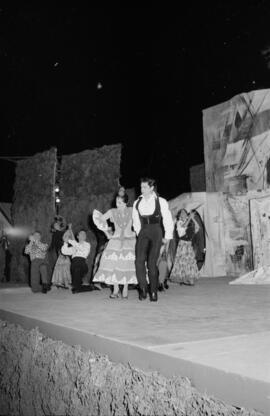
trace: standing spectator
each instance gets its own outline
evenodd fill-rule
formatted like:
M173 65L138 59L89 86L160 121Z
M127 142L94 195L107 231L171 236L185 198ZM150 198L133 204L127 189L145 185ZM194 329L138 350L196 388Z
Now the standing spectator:
M50 290L50 286L48 283L48 266L46 257L48 248L48 243L41 243L41 234L39 231L35 231L29 238L29 242L25 248L25 253L29 255L31 261L30 282L31 288L34 293L37 292L47 293L48 290Z

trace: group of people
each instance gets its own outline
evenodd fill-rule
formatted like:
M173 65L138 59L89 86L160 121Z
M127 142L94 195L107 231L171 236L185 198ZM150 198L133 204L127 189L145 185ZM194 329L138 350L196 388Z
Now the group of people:
M175 224L167 201L157 194L155 180L151 178L141 178L141 194L132 207L128 206L128 196L124 188L120 188L115 199L115 207L103 214L97 210L93 210L93 223L107 236L107 242L98 262L97 261L92 283L106 284L112 287L110 298L115 299L119 298L128 299L128 286L138 287L139 298L142 302L149 296L150 301L154 302L158 301L158 292L168 288L168 280L182 284L193 285L199 276L199 270L196 252L192 243L198 231L198 224L193 214L181 209L177 217ZM25 248L25 253L30 255L31 263L31 286L33 291L41 291L45 294L50 288L51 284L60 287L72 287L72 294L93 289L92 285L83 285L83 278L87 272L86 260L89 255L91 248L84 230L80 231L75 240L71 224L67 226L56 221L54 225L54 232L53 236L57 257L51 281L49 281L46 269L46 253L49 245L41 242L41 235L37 232L30 236L29 242Z
M41 241L41 233L37 231L30 235L28 243L25 248L25 254L29 255L31 261L30 278L30 285L33 292L39 292L46 293L54 286L66 289L72 288L73 293L89 289L81 286L82 279L86 274L88 270L86 260L90 253L90 244L87 240L87 236L85 230L80 230L76 239L72 230L72 224L66 225L63 217L56 217L52 227L52 240L50 245Z

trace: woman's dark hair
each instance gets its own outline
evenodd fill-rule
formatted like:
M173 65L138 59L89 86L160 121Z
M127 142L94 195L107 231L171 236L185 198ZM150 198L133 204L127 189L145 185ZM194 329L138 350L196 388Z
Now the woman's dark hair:
M118 190L114 193L113 198L111 203L111 207L115 208L116 206L116 199L119 197L124 200L123 201L123 202L127 203L128 201L128 195L127 195L125 187L121 185L122 186L119 186ZM124 191L124 197L126 194L127 198L127 201L125 201L119 194L120 189L123 189Z
M122 196L116 195L115 202L116 204L116 201L118 198L122 200L125 204L127 204L129 199L128 196L128 194L126 193Z
M66 228L66 222L65 218L59 215L56 215L54 218L54 220L51 226L51 231L54 231L54 225L57 223L59 226L61 231L65 230Z
M180 217L182 212L185 212L188 216L188 213L186 209L182 208L177 212L176 217L176 218L178 221Z
M124 186L119 186L117 193L118 195L121 189L122 190L123 190L125 194L126 192L126 190Z
M140 183L147 183L150 187L154 187L155 190L157 186L155 179L147 177L143 177L140 179Z

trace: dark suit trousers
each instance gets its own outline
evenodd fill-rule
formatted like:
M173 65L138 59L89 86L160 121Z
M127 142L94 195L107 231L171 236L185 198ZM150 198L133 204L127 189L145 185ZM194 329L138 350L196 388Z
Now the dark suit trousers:
M146 264L147 266L150 288L150 293L156 292L158 287L158 273L157 262L159 255L162 242L162 227L158 224L148 224L143 226L138 236L136 244L136 258L135 263L136 269L136 273L140 289L147 289L146 270Z
M71 262L71 268L72 284L74 289L79 289L81 286L83 277L87 274L88 270L87 264L86 263L86 259L82 257L74 257Z

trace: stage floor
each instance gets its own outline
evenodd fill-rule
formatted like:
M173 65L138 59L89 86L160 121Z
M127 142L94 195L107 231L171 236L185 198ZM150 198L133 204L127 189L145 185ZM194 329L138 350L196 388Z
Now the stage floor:
M71 345L78 344L102 354L107 354L112 361L127 363L146 370L157 370L167 376L178 375L189 377L196 388L236 406L250 407L270 414L270 315L269 311L270 285L229 285L230 278L201 278L194 287L182 286L171 283L168 290L159 294L159 302L139 301L136 290L129 290L129 300L118 299L114 300L109 299L109 289L105 289L73 295L70 291L55 288L46 294L33 294L28 287L22 285L0 284L0 318L20 324L27 329L39 327L40 331L54 339L59 339Z

